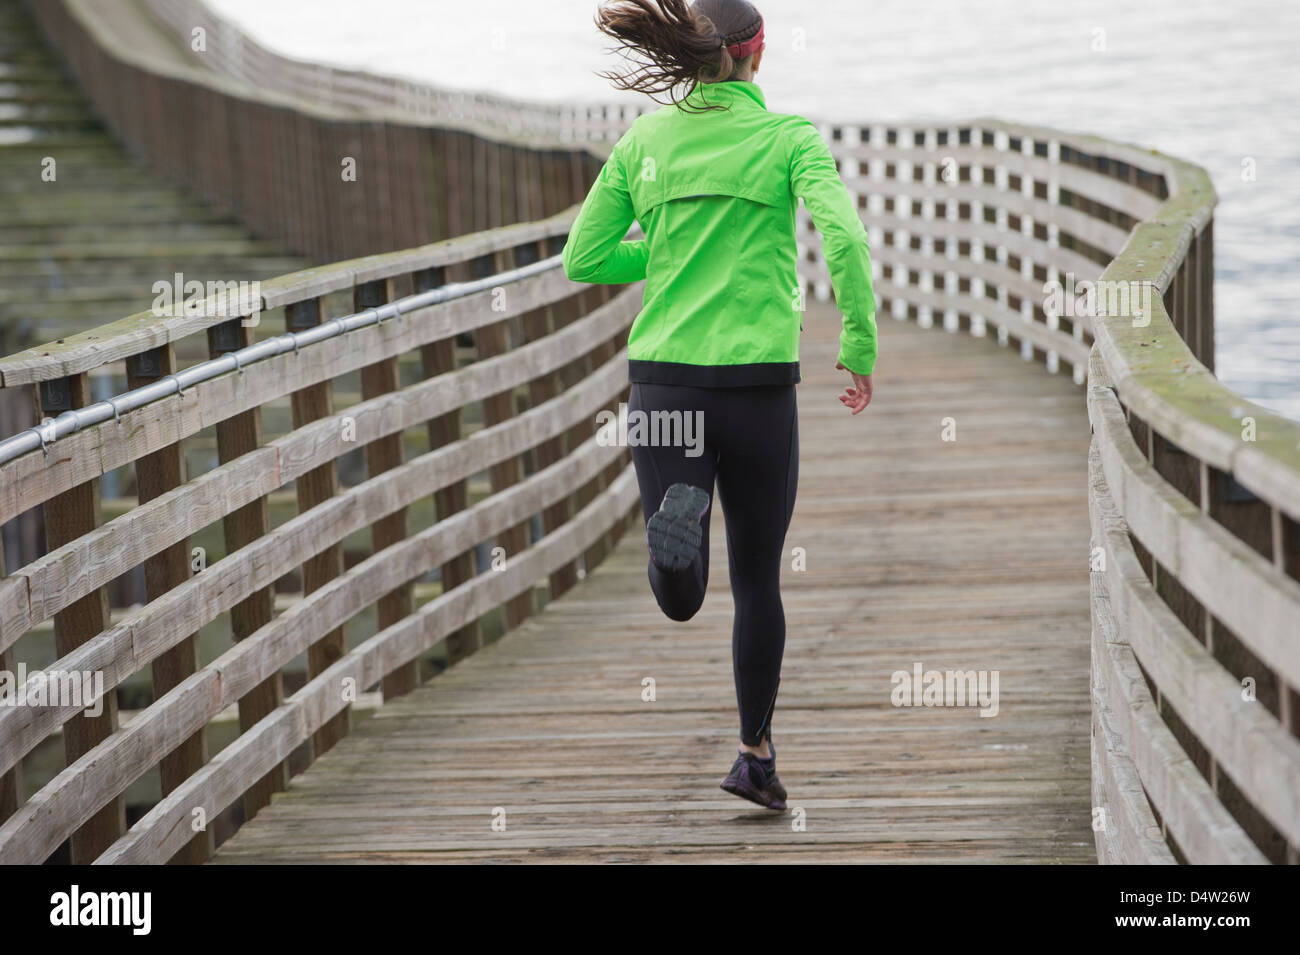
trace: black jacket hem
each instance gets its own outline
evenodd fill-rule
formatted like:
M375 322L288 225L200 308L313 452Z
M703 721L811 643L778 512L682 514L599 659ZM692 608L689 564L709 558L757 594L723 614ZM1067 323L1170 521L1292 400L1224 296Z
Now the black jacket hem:
M684 363L629 359L629 380L634 383L659 384L717 388L786 385L798 384L800 380L799 363L768 362L731 365L696 365Z

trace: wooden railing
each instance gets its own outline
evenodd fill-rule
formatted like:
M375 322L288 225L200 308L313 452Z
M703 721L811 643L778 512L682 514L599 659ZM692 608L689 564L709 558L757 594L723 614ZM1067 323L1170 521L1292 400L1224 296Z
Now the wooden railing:
M1295 862L1300 841L1300 529L1300 426L1232 394L1214 379L1212 188L1203 170L1147 150L1051 130L983 120L959 124L827 125L824 130L871 237L880 314L995 340L1086 385L1094 433L1088 487L1093 539L1079 547L1092 572L1093 810L1099 859L1120 862ZM71 834L74 858L201 858L207 849L182 826L185 812L240 800L253 812L283 777L282 762L308 735L327 746L342 705L329 697L342 664L395 690L410 685L411 655L502 600L517 619L520 575L549 572L552 557L537 557L515 576L469 578L464 551L494 533L518 544L523 519L552 497L508 498L412 545L398 534L418 456L403 455L394 434L430 417L429 452L452 456L458 403L444 392L456 328L472 329L485 361L456 374L511 367L527 377L490 380L492 428L516 421L502 392L528 382L533 402L578 376L513 361L462 306L444 304L438 341L401 340L421 357L403 364L376 343L345 357L338 340L246 368L84 431L4 466L1 520L38 505L46 510L48 549L0 583L0 652L9 653L25 630L52 616L60 664L102 665L115 683L150 665L157 698L125 729L54 707L0 712L0 817L21 803L15 770L23 753L63 725L70 766L0 828L0 858L38 859ZM396 114L421 109L397 81L332 80L323 106L313 67L274 65L281 92L248 93L248 59L266 56L228 37L207 79L142 64L86 27L84 0L48 0L35 8L118 133L165 168L266 229L332 258L543 215L576 202L600 165L599 145L551 153L522 139L502 151L474 133L355 119L389 97ZM88 402L88 374L123 360L134 384L164 376L200 329L215 353L247 341L242 325L138 318L0 364L4 388L40 386L46 410ZM418 272L422 288L469 263L558 237L488 240L489 251L403 252L374 270L352 263L282 281L268 293L293 323L310 322L324 293L352 289L357 306L374 304L378 281ZM362 368L359 401L396 418L356 418L370 480L335 494L333 462L350 460L324 439L341 422L326 402L327 379ZM564 291L536 276L516 288L548 288L525 305L549 308L548 328L576 314L602 329L604 370L633 311L626 292L603 305L555 305ZM297 179L304 168L335 164L353 144L380 160L378 176L347 200ZM164 799L119 841L122 790L156 763L162 765ZM567 522L547 505L549 527L575 528L552 555L579 550L604 522L588 505L597 481L584 472L585 492L556 484L583 516ZM242 736L207 764L193 742L205 720L231 700L243 700ZM436 513L456 513L466 468L494 461L493 495L508 494L516 444L496 460L490 438L439 495ZM239 642L231 653L195 670L192 628L227 614ZM220 517L227 556L191 578L182 560L186 540ZM408 582L437 564L462 602L409 613ZM383 641L337 660L339 625L373 603ZM135 463L138 504L99 527L98 478L121 480ZM106 596L126 568L143 564L149 603L111 621ZM342 573L332 546L374 524L373 552L403 554L398 570L367 557ZM799 214L802 279L826 297L830 280L807 214ZM310 682L282 708L274 684L285 654L309 649ZM273 619L269 587L297 567L304 609ZM293 478L303 514L270 531L266 500ZM214 432L218 468L186 483L181 470L187 444L203 448ZM392 397L402 367L424 382L416 409ZM262 413L295 422L269 444L258 435ZM317 378L287 371L306 355L329 356ZM622 515L634 492L625 474L607 488ZM622 384L591 375L591 401L608 401ZM156 0L183 27L189 0ZM335 581L347 578L370 604L348 603ZM351 333L382 343L400 322ZM1072 307L1083 287L1093 288L1093 309ZM510 127L510 105L484 127ZM211 116L239 121L232 137ZM559 452L539 444L538 466Z
M1088 489L1092 520L1091 553L1079 552L1092 569L1093 810L1098 856L1102 862L1297 862L1300 822L1300 425L1238 397L1214 379L1212 185L1202 169L1160 154L1089 137L992 121L948 126L829 126L824 129L871 237L881 315L992 337L1084 382L1093 426ZM807 214L801 216L801 266L817 295L828 295L829 277ZM1095 283L1079 309L1072 291Z
M189 47L196 30L202 30L206 47L197 57L221 75L247 85L273 90L304 102L374 118L408 121L415 116L433 124L461 128L494 138L530 137L546 143L613 143L642 109L640 102L606 103L552 103L518 100L484 92L442 88L418 81L296 60L269 50L235 24L214 12L203 0L145 0L150 11ZM429 27L436 30L435 13L430 13Z
M600 409L615 408L627 385L625 334L639 307L639 289L577 287L557 266L574 209L559 217L291 275L261 286L255 326L247 301L211 300L183 314L108 327L92 342L69 342L0 362L3 387L34 390L48 422L37 449L15 457L12 443L0 453L0 523L35 507L43 510L49 547L0 580L0 653L9 672L51 619L57 657L44 674L102 674L103 714L85 715L86 700L65 697L0 708L0 773L9 794L0 835L0 862L41 862L70 838L73 862L199 861L211 854L217 821L226 830L255 813L289 778L348 731L350 703L376 684L386 699L419 683L418 661L436 646L449 663L478 648L485 628L507 630L567 588L610 547L638 500L625 449L599 444L593 422ZM62 732L67 766L21 800L23 757ZM127 393L98 424L87 393L90 374L115 376L120 388L152 388L143 404ZM126 829L122 794L157 768L161 800ZM229 708L238 707L238 734L210 759L208 729ZM177 345L204 337L215 365L177 366ZM146 702L126 721L115 708L120 688L143 681ZM100 482L112 475L125 502L104 522ZM203 659L213 627L235 643ZM135 600L109 600L136 568ZM304 654L306 671L286 669Z
M232 214L252 229L320 262L408 248L433 241L557 214L582 199L609 149L597 142L563 145L555 128L538 134L456 116L455 111L360 113L358 109L296 96L293 89L278 89L256 70L272 65L253 62L236 77L181 59L166 59L133 39L91 0L32 0L30 9L108 127L130 150L148 160L158 171ZM217 67L228 53L221 43L241 34L216 32L200 62ZM132 12L130 7L114 7L116 16Z
M1072 368L1076 382L1084 381L1092 339L1091 319L1074 308L1051 309L1047 287L1055 282L1065 293L1099 278L1106 265L1123 249L1133 224L1156 213L1163 199L1161 178L1132 163L1124 146L994 121L947 126L889 125L867 126L826 125L822 129L868 232L877 273L875 290L880 314L996 339L1048 364L1049 369ZM812 221L802 208L799 220L801 270L817 297L829 295L830 279Z

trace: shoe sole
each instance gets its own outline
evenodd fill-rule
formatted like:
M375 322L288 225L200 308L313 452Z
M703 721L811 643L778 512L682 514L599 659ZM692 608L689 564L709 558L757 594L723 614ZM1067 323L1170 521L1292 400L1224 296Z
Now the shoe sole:
M773 797L763 791L747 786L732 784L728 780L719 785L722 790L754 803L770 810L783 811L787 808L785 800Z
M652 560L660 569L670 572L678 572L688 567L699 553L702 540L702 518L710 503L710 496L703 489L679 482L669 487L659 509L650 519L647 525L647 540Z

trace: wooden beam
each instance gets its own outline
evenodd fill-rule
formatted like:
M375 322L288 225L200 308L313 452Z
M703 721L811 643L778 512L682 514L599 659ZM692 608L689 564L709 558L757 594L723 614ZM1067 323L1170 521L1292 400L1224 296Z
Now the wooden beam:
M456 371L455 337L451 336L422 347L420 351L423 373L426 379ZM430 450L437 449L462 439L462 408L458 408L430 419L427 426ZM447 635L445 645L448 665L475 652L482 644L481 623L477 619ZM436 518L441 522L468 507L468 481L460 480L440 489L434 495ZM444 593L470 580L475 574L473 549L460 554L439 567L441 585ZM447 284L447 270L441 266L416 272L413 277L416 292L426 291Z
M295 481L299 513L305 513L338 493L338 468L336 459L310 470ZM333 414L332 383L327 380L300 389L291 396L292 423L295 430ZM337 542L325 548L302 564L303 594L308 595L342 574L344 563L342 542ZM309 678L316 676L342 657L346 650L344 629L340 627L327 633L309 647L307 663ZM350 730L350 705L324 724L312 737L312 760L326 752ZM292 332L303 331L320 324L322 317L321 299L313 298L285 307L286 328Z
M143 504L186 482L183 445L179 441L139 458L135 465L138 503ZM146 597L151 602L187 581L191 575L190 558L187 539L183 537L144 561ZM196 630L152 663L153 700L157 699L195 673L199 666L199 635ZM181 742L179 746L159 761L161 791L164 796L173 791L207 762L206 734L202 729ZM172 346L168 344L132 357L127 361L127 386L133 390L179 370ZM172 861L178 863L199 864L210 858L214 849L212 828L206 827L191 839Z
M480 361L504 354L510 350L509 319L477 329L474 334L477 357ZM500 423L515 415L515 391L511 389L485 398L482 403L484 423L488 426ZM488 472L492 490L498 492L516 484L523 478L522 458L513 458L493 466ZM533 612L532 591L524 591L510 600L504 608L503 625L506 630L514 629ZM526 522L509 529L496 537L496 545L504 550L507 560L524 551L528 545ZM510 267L511 255L508 251L475 259L472 266L475 279L486 277Z
M338 436L345 421L354 428L359 445L418 426L506 388L526 385L529 379L564 367L574 351L619 333L636 316L636 298L626 295L541 341L526 346L513 353L430 378L400 391L368 400L275 439L257 450L203 474L159 498L127 511L98 533L52 551L25 566L0 586L0 650L9 647L19 635L77 598L115 578L119 566L134 566L181 537L199 532L221 514L242 507L336 458L339 452ZM442 489L460 478L429 477L426 490ZM585 382L579 377L573 389Z
M400 391L400 383L397 356L361 368L361 384L363 401ZM364 451L368 476L373 477L404 463L401 433L383 437L367 444ZM399 586L379 600L376 608L378 629L383 630L411 614L413 607L413 592L411 582ZM404 507L376 521L372 529L372 554L405 540L407 533L407 511ZM383 699L390 699L410 691L418 685L418 661L410 661L382 678ZM389 301L392 293L391 279L357 284L354 291L354 307L359 310L377 307Z
M548 306L525 314L521 321L525 344L541 339L557 331L577 317L576 309L571 306L563 314L560 306ZM564 391L559 369L533 379L529 385L529 401L534 408ZM565 453L565 438L563 434L539 443L534 452L536 468L540 470L563 458ZM565 498L545 510L542 515L542 530L544 535L554 532L568 520L572 512L570 498ZM549 598L553 600L572 587L577 581L576 565L568 564L551 574L549 580ZM516 262L520 265L528 264L547 254L549 243L537 242L519 246L516 250Z
M96 529L101 523L99 479L93 479L55 496L43 505L47 548L54 549ZM110 620L106 589L100 586L54 615L55 651L62 657L108 628ZM125 801L118 795L89 817L70 837L71 864L82 865L92 862L125 831ZM110 736L117 729L117 698L115 692L107 692L102 702L102 712L96 716L80 714L64 725L64 745L66 761L71 764ZM89 376L84 373L68 378L43 382L38 390L41 417L85 406L91 402Z
M219 462L225 463L258 449L262 443L261 408L256 406L216 425ZM270 523L266 496L261 496L223 517L223 532L227 553L231 554L269 532ZM230 610L232 636L235 641L243 640L271 621L274 615L274 581L267 581ZM283 702L282 676L276 672L239 701L240 731L246 732ZM245 821L254 817L259 810L270 803L271 795L287 788L289 776L288 763L284 760L256 783L244 795L243 804ZM253 343L252 330L238 318L210 328L207 333L211 358L226 354Z

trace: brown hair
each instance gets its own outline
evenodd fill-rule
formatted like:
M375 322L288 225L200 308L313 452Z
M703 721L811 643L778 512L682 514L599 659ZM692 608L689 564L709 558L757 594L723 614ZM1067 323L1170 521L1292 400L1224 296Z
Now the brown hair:
M667 93L671 102L689 110L680 102L702 83L726 81L752 59L753 54L737 64L727 47L755 37L763 21L757 10L748 0L697 0L688 7L685 0L621 0L599 6L595 20L597 28L619 42L617 49L634 64L631 69L599 73L620 89L645 93L659 103L658 95ZM715 104L696 110L703 111L722 108Z

